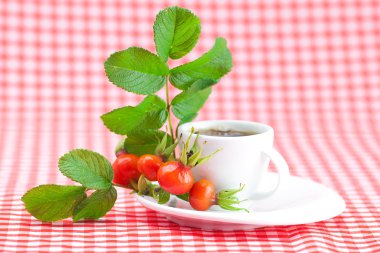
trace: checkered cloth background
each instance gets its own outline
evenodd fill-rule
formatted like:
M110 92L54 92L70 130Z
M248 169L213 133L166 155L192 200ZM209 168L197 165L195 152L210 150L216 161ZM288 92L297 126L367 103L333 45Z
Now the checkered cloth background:
M285 252L380 252L380 92L380 0L250 1L205 0L183 1L126 1L106 0L85 1L1 0L0 5L0 224L0 251L12 252L33 251L202 251ZM154 51L152 24L158 10L171 5L178 5L191 9L202 19L202 34L196 49L180 63L198 57L212 46L215 36L225 37L233 54L234 68L217 86L198 119L239 119L263 122L272 125L276 131L275 145L288 161L292 174L318 181L338 191L347 202L347 209L341 216L321 222L304 225L269 227L248 231L225 232L205 231L179 226L167 220L161 215L146 209L136 202L126 191L118 190L119 197L113 210L98 222L88 221L74 224L69 220L52 223L41 223L26 212L20 198L27 189L43 183L66 184L70 181L58 173L57 162L59 156L76 147L92 149L114 160L113 149L119 138L104 127L99 116L111 109L140 102L141 97L125 92L108 82L103 69L103 62L112 52L132 46L141 46Z

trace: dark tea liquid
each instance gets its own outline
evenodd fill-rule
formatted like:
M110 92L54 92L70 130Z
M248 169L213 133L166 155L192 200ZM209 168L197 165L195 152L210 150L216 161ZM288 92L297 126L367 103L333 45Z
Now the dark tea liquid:
M253 135L258 134L258 133L251 131L245 131L231 130L221 131L223 130L209 129L202 129L195 132L195 134L197 134L210 136L229 137L237 137Z

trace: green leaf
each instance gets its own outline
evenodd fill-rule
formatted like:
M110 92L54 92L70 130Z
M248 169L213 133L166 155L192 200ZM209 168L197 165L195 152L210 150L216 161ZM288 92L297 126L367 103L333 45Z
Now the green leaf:
M197 160L195 165L194 166L203 164L204 163L213 157L214 155L222 150L222 148L219 148L209 155L202 157Z
M156 148L166 133L162 131L158 130L150 129L143 130L137 130L130 133L125 141L125 149L130 153L138 155L149 154L155 154ZM166 145L169 146L172 142L172 138L168 135L168 140Z
M179 139L176 139L174 143L170 145L168 144L167 143L165 150L164 148L163 152L157 154L159 154L164 157L168 159L170 159L171 156L174 156L174 153L177 146L179 142Z
M186 194L176 195L176 197L178 197L180 199L188 202L189 200L189 193L184 193Z
M110 163L106 158L99 154L95 152L89 150L79 149L75 149L62 156L59 160L59 168L62 174L86 187L86 188L91 189L99 190L100 189L109 189L112 185L113 175L113 171L112 167Z
M227 43L225 39L221 38L217 38L214 45L212 49L203 55L199 58L191 62L177 67L171 70L170 81L174 86L180 89L185 90L191 86L194 82L200 79L206 79L211 80L215 83L222 77L230 71L232 67L232 59L230 51L227 47Z
M217 198L221 199L233 197L236 193L241 192L244 188L245 185L243 184L241 184L239 188L233 189L229 189L220 191L217 195Z
M167 146L167 142L168 136L167 134L164 134L161 140L158 144L155 149L155 153L158 154L162 154L165 150Z
M169 193L161 188L160 187L158 202L158 204L163 204L167 203L170 199L170 193Z
M250 211L249 210L245 208L235 207L231 205L227 204L218 204L221 208L226 210L233 211L240 211L242 210L248 213L250 213Z
M166 121L168 115L166 108L166 103L159 97L155 95L149 95L138 105L136 107L128 106L116 109L101 116L101 118L106 127L111 131L117 134L123 135L127 134L135 129L157 129L161 128Z
M137 94L153 94L162 88L166 81L166 76L169 72L168 66L160 60L158 56L144 49L136 47L130 47L128 49L114 53L105 61L104 66L107 77L113 84L130 92L133 92Z
M209 80L198 80L188 89L184 91L179 94L173 99L171 104L173 113L176 117L182 121L188 119L192 120L193 117L197 115L197 113L202 107L211 93L212 90L211 87L201 89L201 87L207 86L209 84L214 83Z
M178 124L177 128L177 130L179 126L185 123L190 122L195 119L198 115L197 113L195 114L193 114L186 117L183 117Z
M117 198L117 193L116 188L112 187L104 190L98 190L92 193L89 197L85 199L80 203L78 204L74 210L73 217L73 221L76 222L82 219L97 219L103 217L106 213L110 211L114 204Z
M159 12L157 16L153 27L154 31L154 38L157 52L163 62L167 62L168 56L172 59L179 59L191 51L197 42L200 35L201 27L199 18L190 11L186 9L178 7L169 7Z
M50 185L41 185L31 189L26 193L23 196L21 200L24 202L27 211L33 216L38 219L42 221L49 222L56 221L67 218L71 216L76 205L86 198L85 188L80 186L72 186Z
M188 160L188 164L192 167L194 167L197 163L199 159L203 149L203 145L201 145L198 149L194 151L193 155L190 156Z

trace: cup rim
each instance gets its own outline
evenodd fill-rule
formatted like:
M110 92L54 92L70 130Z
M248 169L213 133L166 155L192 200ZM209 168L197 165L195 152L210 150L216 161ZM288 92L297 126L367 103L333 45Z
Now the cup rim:
M200 134L199 136L203 138L214 139L234 140L237 138L241 139L246 138L256 138L264 135L274 131L272 127L268 125L258 122L242 120L205 120L201 121L197 121L189 122L183 124L179 126L178 131L178 133L190 133L191 126L197 127L195 125L204 124L226 123L239 124L248 124L252 126L260 127L261 129L265 129L264 131L253 135L239 136L233 136L235 137L227 136L216 136L204 135Z

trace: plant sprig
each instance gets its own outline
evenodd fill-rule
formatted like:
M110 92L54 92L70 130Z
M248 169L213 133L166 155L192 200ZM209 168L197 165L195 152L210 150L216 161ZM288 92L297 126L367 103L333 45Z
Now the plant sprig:
M157 54L139 47L133 47L111 54L104 64L105 72L110 82L126 91L146 96L137 106L127 106L113 110L101 116L103 123L110 131L123 136L123 142L116 148L117 153L124 150L136 155L147 154L153 154L158 151L167 158L175 157L174 144L178 143L176 139L173 123L171 117L172 113L179 121L179 125L193 120L197 115L211 93L212 87L225 75L232 69L232 58L225 39L217 37L214 45L210 50L194 61L169 69L168 60L180 59L187 54L195 47L200 35L201 27L199 18L189 10L175 6L166 8L158 13L153 26L155 43ZM112 184L113 174L112 166L104 156L92 151L79 149L75 149L61 157L59 161L59 169L64 175L82 186L40 185L30 190L21 198L28 212L39 220L50 222L72 217L74 222L84 219L97 219L105 215L113 206L117 198L117 192L114 187L119 185ZM182 91L170 101L169 90L171 85ZM161 190L157 193L162 203L168 200L168 195ZM165 99L160 98L156 93L165 87ZM160 130L166 123L169 129L169 133ZM94 190L90 195L90 190Z
M216 38L214 46L210 50L194 61L169 69L168 59L176 60L184 56L192 50L196 44L200 35L201 28L199 18L190 11L179 7L169 7L159 12L154 23L154 39L156 47L157 55L139 47L132 47L112 54L106 61L104 65L107 77L115 85L127 91L137 94L147 95L140 105L123 107L102 115L103 122L108 129L116 134L132 136L139 131L143 131L148 129L157 130L167 123L172 140L175 141L176 137L171 117L172 113L179 120L181 124L193 120L197 115L211 93L212 86L222 77L232 69L232 58L225 39L221 38ZM169 90L169 84L182 91L170 101ZM163 88L165 88L165 99L160 99L155 93ZM128 142L124 147L130 152Z
M72 216L74 221L78 221L82 219L97 219L105 215L113 206L117 198L117 192L112 183L114 174L111 165L107 159L101 155L92 151L80 149L75 149L62 156L59 160L59 171L72 180L83 186L65 185L41 185L33 188L23 195L22 199L28 212L39 220L49 222L60 220ZM96 190L87 196L90 190Z

